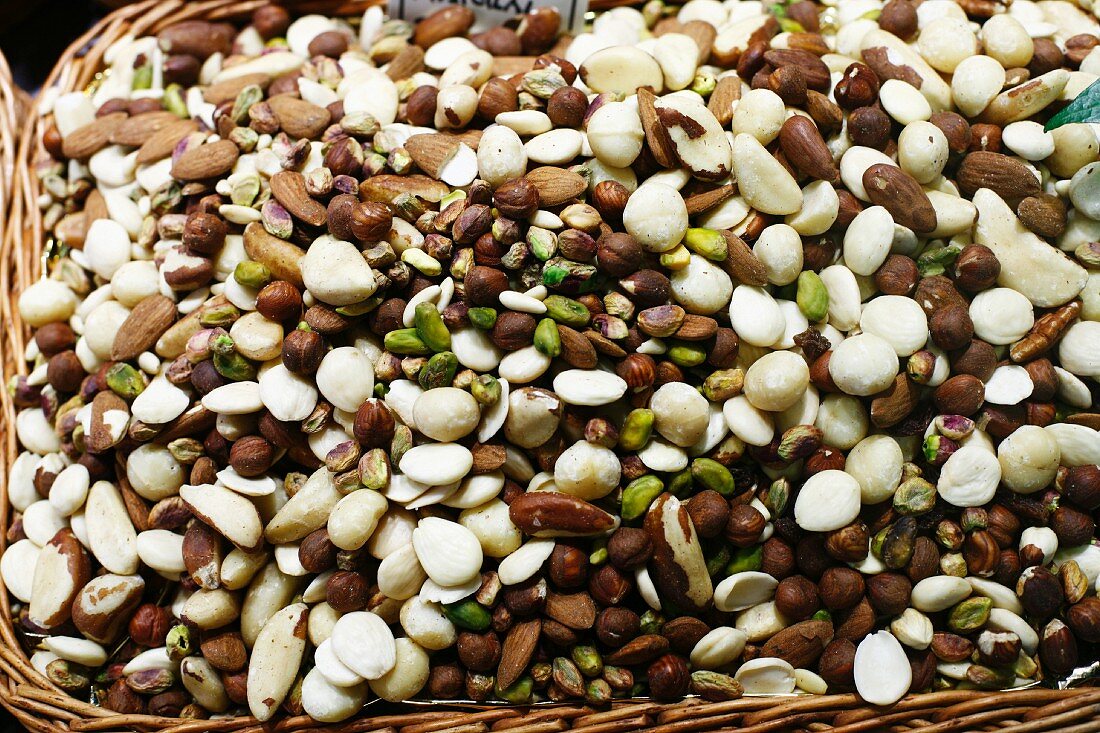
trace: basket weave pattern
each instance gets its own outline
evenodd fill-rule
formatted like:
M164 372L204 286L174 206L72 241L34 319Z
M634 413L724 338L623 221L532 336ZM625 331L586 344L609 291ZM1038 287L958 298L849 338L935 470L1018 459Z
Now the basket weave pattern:
M1009 692L948 691L910 696L885 709L867 705L856 695L748 697L727 702L709 703L695 699L666 704L643 701L617 701L607 710L567 704L530 708L442 705L401 707L370 704L355 719L332 725L319 724L305 716L283 718L263 726L249 716L192 721L146 715L121 715L74 698L56 688L31 666L9 614L0 614L0 701L27 729L38 732L124 730L190 733L326 730L344 733L382 731L406 733L479 733L486 730L530 733L570 730L592 733L645 730L655 733L731 730L752 733L771 731L830 731L837 733L864 731L996 731L1007 733L1050 731L1081 733L1100 731L1100 689L1055 690L1042 688ZM49 119L21 102L6 63L0 55L0 206L7 212L0 222L0 353L5 377L27 371L22 355L31 331L18 321L16 304L19 293L42 274L45 237L34 165L47 157L41 141ZM57 94L84 89L100 71L105 50L123 35L149 35L172 23L190 19L241 20L268 0L146 0L116 10L71 44L58 61L43 88ZM18 452L14 430L15 409L8 391L0 389L0 469L0 526L8 527L7 471ZM284 0L294 13L359 14L376 0ZM592 0L592 8L631 4L630 0ZM7 609L11 601L0 580L0 600ZM0 532L0 553L7 546L5 535Z

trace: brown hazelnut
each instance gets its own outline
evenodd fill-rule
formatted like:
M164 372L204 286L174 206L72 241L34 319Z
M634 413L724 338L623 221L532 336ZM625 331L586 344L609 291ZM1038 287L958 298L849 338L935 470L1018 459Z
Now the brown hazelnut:
M656 379L656 363L652 357L646 354L630 354L616 365L616 374L626 382L631 392L636 393L641 392L653 386Z
M458 697L465 687L465 673L455 664L442 664L431 668L427 685L430 696L434 699L452 699Z
M937 310L929 320L929 328L932 339L936 345L945 350L954 350L967 346L973 338L974 332L974 326L967 307L961 304L951 304Z
M348 50L348 38L343 32L331 30L320 33L311 40L307 50L310 56L323 56L333 58L337 58Z
M795 549L795 558L797 567L800 572L815 581L819 580L827 569L835 564L825 551L825 540L820 534L810 534L798 540Z
M1033 79L1062 67L1065 61L1064 53L1055 42L1047 38L1035 38L1033 42L1033 53L1032 58L1027 67Z
M350 231L355 238L362 242L374 242L386 239L389 235L392 224L392 213L386 205L378 202L361 202L352 209L349 224Z
M242 670L233 674L222 673L222 682L227 695L231 701L239 705L247 705L247 670Z
M1018 635L1012 632L997 632L990 630L984 630L978 637L976 645L979 656L979 661L983 664L991 666L1000 666L1009 665L1016 661L1021 649L1021 641Z
M818 671L821 677L832 687L846 688L854 686L854 659L856 647L852 641L842 638L835 638L826 645L818 662Z
M1033 566L1025 569L1021 574L1016 586L1016 592L1026 612L1037 619L1044 621L1054 616L1064 601L1064 593L1062 585L1058 578L1045 567L1041 566Z
M231 673L243 670L247 664L248 658L248 652L240 633L232 631L224 631L208 637L203 640L200 647L203 656L218 670Z
M838 105L847 110L853 110L871 105L877 100L879 91L879 80L873 71L863 63L856 62L849 65L836 85L834 91L834 95Z
M107 709L123 715L137 715L145 712L145 703L144 698L128 686L125 679L117 679L108 689L102 700L102 706Z
M497 26L471 36L470 40L476 47L489 52L495 56L517 56L522 55L522 48L519 37L513 29L503 26Z
M380 399L370 399L363 402L357 410L353 426L354 436L364 448L388 448L392 440L395 430L395 419L387 406Z
M303 301L301 293L292 283L284 280L276 280L263 287L257 295L256 306L257 310L266 318L273 321L282 322L300 317Z
M666 654L650 664L647 670L647 677L650 693L654 698L664 700L673 700L683 697L686 693L691 679L689 669L683 658L673 654Z
M464 631L459 634L457 639L456 648L459 660L465 667L476 672L488 672L496 667L500 659L502 647L499 637L493 630L482 633Z
M782 615L796 621L801 621L809 618L821 607L816 585L810 580L804 576L792 576L782 580L776 589L774 601L777 609Z
M323 337L314 330L297 329L287 334L282 344L282 358L284 366L290 371L299 374L308 375L316 372L325 354L325 343Z
M640 620L638 614L628 608L610 607L601 611L597 617L595 628L595 633L600 641L610 647L619 648L637 636L640 628Z
M933 400L937 408L941 413L968 416L975 414L982 405L984 398L984 385L981 380L974 376L967 374L959 374L948 379L936 388L933 394Z
M890 118L880 108L869 106L862 106L850 112L848 118L848 134L854 144L882 150L890 139L891 123Z
M960 155L966 152L969 148L971 140L971 127L965 118L955 112L941 111L932 114L929 121L943 132L948 144L949 151L953 154Z
M994 285L1000 273L1000 264L996 256L991 249L983 245L977 244L969 244L961 251L954 265L955 277L955 284L960 288L969 292L977 292L988 288Z
M243 437L234 442L229 455L229 463L235 471L242 476L253 477L265 473L271 466L275 457L275 449L269 442L262 437L257 435Z
M1074 547L1088 543L1092 539L1095 528L1095 523L1091 516L1072 507L1063 504L1057 507L1050 517L1050 527L1058 537L1060 547Z
M560 588L569 589L582 586L587 582L589 561L587 554L579 548L563 544L557 544L547 563L547 573L550 581Z
M967 302L957 290L953 281L942 275L921 278L912 296L925 312L926 316L931 317L934 312L947 305L955 303L967 306Z
M726 527L730 512L729 502L716 491L710 490L704 490L690 498L686 503L687 511L698 534L704 538L718 537Z
M624 185L615 180L606 180L597 184L593 190L591 202L594 208L599 212L602 219L609 223L621 223L622 214L630 194ZM616 234L609 234L605 237L614 237Z
M773 536L763 543L761 550L761 571L770 575L780 580L794 573L795 569L795 560L794 553L790 545L781 538Z
M539 202L539 194L537 188L525 176L502 183L494 192L494 203L503 216L523 221L533 215L538 208Z
M918 28L916 6L911 0L891 0L883 6L879 19L879 24L882 29L895 35L904 40L911 40Z
M890 254L874 275L875 284L882 293L888 295L901 295L906 296L911 293L920 279L920 275L916 263L912 258L898 254Z
M588 585L588 589L593 599L605 606L613 606L619 604L630 592L633 588L633 580L615 566L610 564L603 564L591 573Z
M1001 152L1001 141L1002 135L1001 128L996 125L980 123L972 125L970 129L971 135L969 152L983 151L997 153Z
M572 86L565 86L554 91L547 102L546 113L556 128L579 128L583 122L588 106L587 96L577 88Z
M527 313L511 311L501 312L489 333L489 338L495 346L504 351L515 351L531 345L537 324L535 318Z
M478 306L498 306L498 296L503 292L509 289L508 277L503 271L479 265L475 265L469 269L465 279L465 284L467 300L471 303Z
M84 368L74 350L66 350L51 356L47 364L46 378L49 385L56 391L62 393L70 393L79 391L86 375Z
M413 40L419 47L427 49L437 42L446 38L465 35L476 19L474 11L464 6L445 6L435 11L416 24Z
M537 576L521 583L505 587L501 593L501 601L514 615L525 616L541 612L545 606L548 589L546 580Z
M76 342L76 336L73 330L67 323L59 322L54 322L43 325L35 332L34 339L38 348L44 356L51 357L58 353L72 348Z
M710 625L700 619L689 616L681 616L665 623L661 626L660 633L669 643L670 648L677 653L688 655L702 638L711 631Z
M406 102L406 118L409 124L420 126L429 126L433 125L437 104L438 88L432 85L423 85L418 87L411 93Z
M998 356L993 346L979 339L973 339L969 345L960 351L951 354L951 365L953 373L970 375L984 382L990 378L998 363Z
M341 613L346 613L361 610L366 607L370 597L370 587L363 575L354 571L339 570L332 575L327 585L326 601L335 610Z
M505 79L499 77L495 77L488 80L482 87L480 92L477 110L478 116L488 122L495 120L496 116L502 113L518 110L518 93L516 87Z
M818 584L817 589L820 600L828 610L833 611L843 610L854 607L863 597L865 590L865 583L861 574L857 571L847 567L831 567L824 571Z
M1069 607L1066 612L1066 620L1075 635L1084 641L1091 643L1100 642L1100 598L1092 596L1083 599Z
M916 537L912 556L906 569L908 577L914 584L924 579L940 573L939 565L940 559L940 553L934 541L927 537Z
M892 616L901 614L909 605L912 584L906 576L892 572L886 572L869 577L866 581L868 599L878 614Z
M290 25L290 16L286 9L278 5L269 4L259 7L253 11L251 19L252 25L263 39L267 40L284 34Z
M1084 465L1069 468L1063 483L1063 497L1091 512L1100 506L1100 466L1094 465Z
M1067 676L1077 667L1079 658L1076 640L1071 630L1065 623L1058 619L1051 619L1041 632L1039 651L1039 655L1044 671L1056 676Z
M623 570L633 570L645 564L652 554L652 544L647 534L643 529L634 527L620 527L610 537L607 547L609 561L617 567Z
M992 533L987 530L978 530L969 533L964 541L962 550L969 574L988 578L995 571L1000 554L1000 549Z
M749 547L757 542L767 523L765 517L753 506L746 504L739 504L731 507L725 529L725 537L731 544L741 548Z
M159 647L164 645L165 638L172 625L171 615L168 609L146 602L137 608L129 623L128 631L131 639L135 644L146 647Z
M524 54L536 54L544 52L552 46L557 37L561 24L561 16L557 8L551 7L534 8L523 16L517 29Z
M597 264L601 270L614 277L625 277L637 271L643 261L644 251L634 237L626 233L612 233L600 237L597 242Z
M182 235L182 242L184 246L196 253L208 255L217 253L223 246L228 230L226 222L215 214L195 212L188 216Z

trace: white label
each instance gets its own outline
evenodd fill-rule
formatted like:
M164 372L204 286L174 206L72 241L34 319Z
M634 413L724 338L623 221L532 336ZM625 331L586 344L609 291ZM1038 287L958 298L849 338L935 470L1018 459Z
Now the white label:
M477 32L500 25L537 8L552 7L557 8L562 17L562 28L564 32L578 33L583 29L584 17L587 10L588 0L389 0L389 16L415 22L448 5L462 5L474 11L476 18L472 31Z

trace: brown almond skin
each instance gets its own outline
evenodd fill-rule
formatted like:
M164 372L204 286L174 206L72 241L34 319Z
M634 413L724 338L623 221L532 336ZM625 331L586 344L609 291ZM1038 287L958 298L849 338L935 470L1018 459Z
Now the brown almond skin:
M839 172L816 124L811 120L801 115L794 115L785 122L779 132L780 147L784 155L793 166L806 175L815 179L824 180L834 183L839 181Z
M593 504L568 494L549 492L531 492L514 499L509 506L509 514L512 522L526 534L537 537L574 536L585 536L601 534L613 528L615 524L615 518Z
M918 182L902 169L889 164L876 164L869 167L864 173L862 180L871 202L887 209L897 223L907 227L918 233L932 232L937 227L937 215L930 201Z
M782 658L797 667L807 667L817 662L825 647L833 639L833 625L827 621L803 621L788 627L771 638L762 647L762 656Z

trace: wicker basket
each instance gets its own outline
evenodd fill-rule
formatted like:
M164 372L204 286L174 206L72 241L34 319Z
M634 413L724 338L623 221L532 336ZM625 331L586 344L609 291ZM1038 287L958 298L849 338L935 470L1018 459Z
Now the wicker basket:
M647 701L617 701L608 709L549 704L529 707L413 703L396 706L374 701L356 719L327 726L303 717L284 718L262 725L249 716L206 720L185 720L144 715L121 715L74 698L56 688L32 668L8 613L0 614L0 703L30 730L38 732L123 730L189 733L325 730L343 732L391 731L405 733L505 731L527 733L573 730L589 733L647 730L657 733L730 730L752 733L771 731L831 731L841 733L864 731L920 731L926 733L971 731L1087 733L1100 730L1100 690L1089 688L1059 690L1043 688L1004 692L950 691L910 696L885 709L865 704L855 693L814 696L753 696L727 702L709 703L696 699L664 704ZM18 100L5 63L0 56L0 205L7 208L0 251L0 352L6 377L27 370L22 355L30 331L17 321L15 304L18 293L41 274L45 239L41 212L36 203L40 186L33 172L36 163L47 157L41 141L47 120L31 109L16 136ZM183 19L240 20L269 0L145 0L116 10L67 47L43 88L58 93L84 89L99 71L104 50L120 36L149 34ZM18 453L13 430L14 408L7 390L0 390L3 412L0 427L0 526L8 527L7 468ZM282 0L297 13L358 14L375 0ZM591 0L591 8L631 4L630 0ZM0 580L0 603L8 609L10 600ZM0 532L0 552L7 544Z

